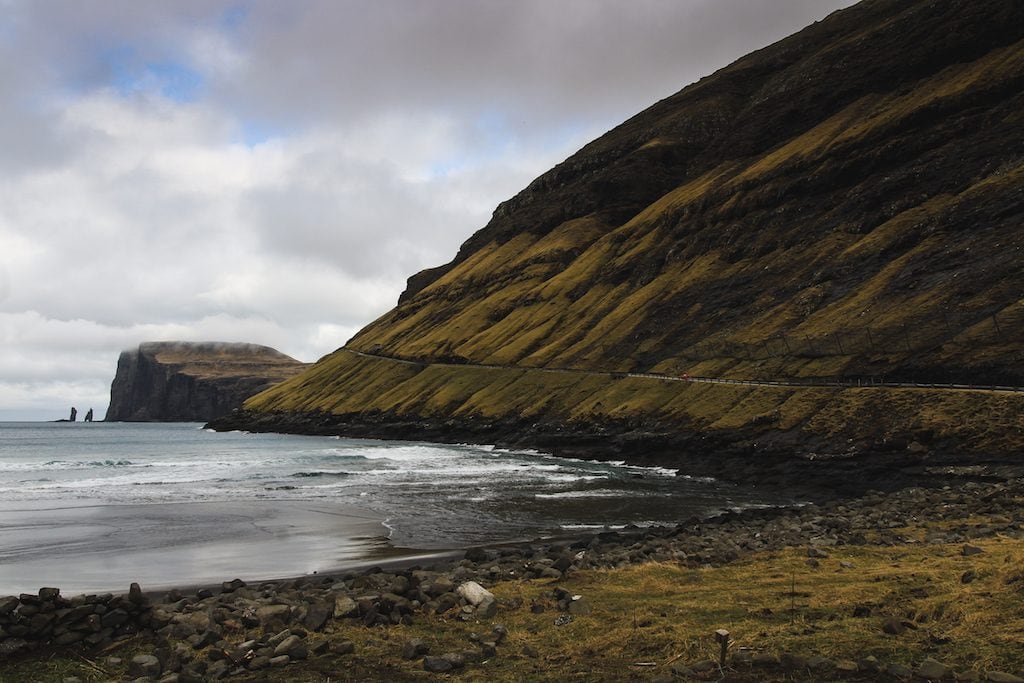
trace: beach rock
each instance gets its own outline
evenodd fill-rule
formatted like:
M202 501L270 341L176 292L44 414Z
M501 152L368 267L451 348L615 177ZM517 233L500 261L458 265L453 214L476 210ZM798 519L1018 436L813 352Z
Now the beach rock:
M0 616L4 616L9 614L19 607L20 603L19 597L11 596L6 596L4 597L0 597Z
M359 608L357 604L349 595L339 594L335 598L335 602L333 612L335 618L339 618L353 616L357 616Z
M752 665L759 668L775 668L779 667L781 663L779 659L776 655L769 653L759 652L752 655L751 660Z
M913 671L908 667L902 664L896 663L890 663L885 669L886 673L894 678L903 679L908 679L913 675Z
M1024 683L1024 679L1019 676L1009 673L997 671L989 671L987 674L985 679L991 683Z
M453 670L454 666L449 660L441 656L427 656L423 658L423 667L425 671L433 673L445 673Z
M329 619L334 615L335 602L317 602L309 606L305 617L302 622L304 627L312 631L321 631Z
M238 578L233 579L233 580L222 583L222 593L232 593L238 590L238 589L246 587L247 583Z
M442 658L448 661L451 665L453 670L458 670L464 668L466 664L466 658L462 653L456 652L449 652L442 655Z
M343 641L339 643L331 643L330 651L337 655L344 655L353 654L355 651L355 644L351 641Z
M971 556L981 554L984 552L982 548L969 544L964 544L961 549L962 556Z
M892 635L899 635L905 632L905 628L901 620L895 617L888 617L883 621L882 628L884 633Z
M59 597L61 589L52 587L39 588L38 595L41 601L52 601Z
M486 551L482 548L470 548L465 553L464 558L474 563L486 562L488 558Z
M128 670L128 675L133 678L144 677L155 678L159 676L161 672L161 665L159 659L152 655L142 654L134 657L130 660Z
M433 580L427 593L429 595L436 598L441 596L454 590L455 586L452 580L445 576L439 576Z
M478 583L474 581L469 581L460 585L457 590L458 595L464 599L471 605L476 606L486 600L494 601L494 595L489 591L484 588Z
M808 658L806 663L807 667L813 671L826 671L835 667L834 662L830 659L817 655L815 655Z
M477 618L482 619L490 619L496 616L498 608L496 600L492 597L485 600L478 605L474 613Z
M943 664L931 658L925 658L914 672L918 677L933 680L941 680L952 674L952 670Z
M248 662L248 669L255 671L263 670L269 667L270 665L271 658L264 655L258 655Z
M139 584L133 582L130 586L128 596L130 602L135 605L143 605L148 603L148 599L144 595Z
M568 604L568 613L574 616L581 616L591 614L593 610L588 600L582 596L574 596Z
M263 606L256 608L256 616L262 624L267 625L279 624L287 623L291 617L291 608L287 605L276 604Z
M284 654L269 659L269 666L277 668L279 667L283 667L289 664L291 660L288 655Z
M285 654L290 654L293 649L302 644L302 639L298 636L293 634L289 634L281 640L276 645L270 644L274 646L274 655L279 656Z
M410 639L403 644L401 655L403 659L413 659L419 656L428 654L430 649L428 644L420 639Z

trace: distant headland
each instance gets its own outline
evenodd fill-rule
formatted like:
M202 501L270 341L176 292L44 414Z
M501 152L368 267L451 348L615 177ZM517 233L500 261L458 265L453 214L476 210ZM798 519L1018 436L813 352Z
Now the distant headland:
M241 406L247 398L302 371L307 365L267 346L241 343L207 342L144 342L136 349L123 351L119 357L116 374L112 383L110 403L105 417L105 421L207 421L223 415ZM71 422L77 413L73 408Z

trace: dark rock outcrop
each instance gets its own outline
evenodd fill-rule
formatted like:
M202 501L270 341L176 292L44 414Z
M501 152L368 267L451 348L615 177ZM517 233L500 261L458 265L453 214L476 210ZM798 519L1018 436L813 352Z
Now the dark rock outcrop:
M111 401L105 417L106 421L205 421L219 417L239 407L245 399L275 384L298 374L306 365L269 347L240 343L147 342L140 345L138 349L121 352L116 374L111 386Z

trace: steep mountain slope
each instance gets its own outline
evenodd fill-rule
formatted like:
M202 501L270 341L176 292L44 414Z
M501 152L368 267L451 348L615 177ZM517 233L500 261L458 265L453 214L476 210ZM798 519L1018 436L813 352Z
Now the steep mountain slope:
M1024 238L1024 4L1010 0L867 0L745 58L656 104L588 145L498 208L487 226L468 240L450 264L414 275L397 306L307 373L250 400L237 423L253 427L509 440L551 445L597 433L637 431L676 454L731 449L805 453L939 447L949 453L1000 451L1024 440L1020 396L912 394L880 389L815 389L643 384L640 380L529 370L565 368L601 372L648 371L746 379L874 377L942 383L1024 384ZM356 355L349 351L420 362L414 365ZM457 364L487 364L507 369L461 367Z
M213 419L240 407L245 399L302 371L308 366L269 347L237 343L149 342L141 344L136 350L122 351L111 388L111 399L106 415L106 421L204 421Z

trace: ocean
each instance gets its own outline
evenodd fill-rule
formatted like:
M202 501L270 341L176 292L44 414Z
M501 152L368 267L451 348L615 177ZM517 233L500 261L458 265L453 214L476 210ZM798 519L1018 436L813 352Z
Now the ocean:
M783 503L758 492L710 479L678 476L673 470L557 458L539 453L473 445L449 445L289 435L210 432L198 424L98 423L0 423L0 594L33 592L43 585L59 586L66 593L125 589L135 580L147 587L188 586L238 578L253 580L325 572L399 556L416 556L474 545L505 543L634 525L674 524L693 515L708 515L725 509Z

